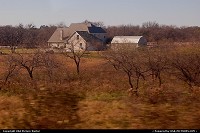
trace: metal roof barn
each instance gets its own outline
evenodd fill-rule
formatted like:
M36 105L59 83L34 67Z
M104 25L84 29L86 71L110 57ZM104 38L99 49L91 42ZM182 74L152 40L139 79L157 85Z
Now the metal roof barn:
M138 46L141 45L147 45L147 40L142 36L116 36L112 39L111 44L138 44Z

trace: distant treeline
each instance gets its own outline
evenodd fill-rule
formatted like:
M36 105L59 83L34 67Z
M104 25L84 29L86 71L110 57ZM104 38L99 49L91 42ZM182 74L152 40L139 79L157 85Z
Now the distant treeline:
M190 27L180 27L169 25L159 25L158 23L154 22L146 22L142 24L142 26L127 25L115 26L110 26L106 28L107 30L108 36L109 36L111 40L113 36L120 35L127 35L127 36L131 35L136 36L141 35L147 38L148 42L158 42L156 43L163 42L199 42L200 40L200 27L196 26Z
M109 26L105 27L101 21L101 23L97 22L93 23L104 27L108 34L108 43L111 41L114 36L120 36L124 35L126 36L131 35L136 36L141 35L147 38L148 42L158 42L156 43L165 42L200 42L200 27L196 26L188 27L180 27L168 25L159 25L158 23L154 22L146 22L141 25L143 26L135 25L129 25ZM0 46L19 46L29 48L39 47L43 47L47 46L47 42L50 37L56 29L58 27L66 27L65 25L53 26L55 25L49 26L43 25L38 28L37 28L32 24L27 25L25 26L21 24L17 25L19 26L0 26Z
M47 26L43 25L39 27L41 28L36 28L34 25L30 24L26 26L24 26L21 24L19 25L14 27L9 25L10 26L1 26L0 29L0 46L15 46L29 48L39 47L43 47L43 46L47 45L47 42L51 35L52 35L56 28L56 26Z

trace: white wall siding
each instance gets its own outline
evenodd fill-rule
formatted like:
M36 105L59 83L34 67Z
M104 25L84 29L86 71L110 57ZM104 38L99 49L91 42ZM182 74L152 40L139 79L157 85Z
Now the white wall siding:
M49 43L49 46L52 48L64 48L65 46L65 44L63 43Z
M86 42L77 32L74 34L73 35L68 41L68 43L66 47L69 49L70 48L72 48L76 51L84 50L88 47L87 46ZM79 37L79 39L77 39L77 34Z

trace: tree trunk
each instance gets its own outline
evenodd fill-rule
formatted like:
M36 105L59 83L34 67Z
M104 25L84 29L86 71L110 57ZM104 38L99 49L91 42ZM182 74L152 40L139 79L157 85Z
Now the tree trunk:
M4 86L7 82L9 77L10 77L10 72L8 75L7 74L4 82Z
M128 90L130 96L132 96L135 91L136 96L138 96L137 91L135 89L133 92L133 86L132 82L131 75L130 73L127 73L129 84L131 88Z
M33 70L29 69L31 68L25 67L27 70L30 78L33 80Z
M33 75L31 70L29 73L30 78L33 80Z
M15 47L13 46L11 46L11 53L15 53Z
M80 72L80 64L78 64L80 63L76 64L77 68L77 73L79 76Z
M133 86L131 78L131 74L128 73L127 76L128 74L128 79L130 87L133 88Z
M161 73L158 73L159 85L160 88L162 84L162 80L160 74Z
M135 92L136 96L138 96L138 92L139 84L139 80L140 76L137 76L136 85Z
M75 61L77 74L79 75L80 73L80 59L75 60L77 59L73 60Z

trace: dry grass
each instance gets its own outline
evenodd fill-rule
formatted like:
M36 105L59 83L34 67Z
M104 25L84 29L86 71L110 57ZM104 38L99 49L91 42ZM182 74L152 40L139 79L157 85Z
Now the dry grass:
M79 103L79 107L78 114L80 118L80 123L75 125L76 128L87 129L118 129L198 129L200 125L199 126L200 114L199 105L193 96L189 96L184 99L181 99L183 103L186 100L191 100L182 104L179 100L178 96L180 95L174 94L178 101L172 102L174 101L166 101L166 99L158 101L154 103L150 100L145 100L142 98L130 97L127 95L117 95L113 98L114 94L110 93L102 93L97 96L97 95L88 96L88 99L83 100ZM196 94L194 94L199 96L200 93ZM191 101L193 98L193 102ZM93 97L93 99L90 98Z
M181 81L172 82L174 77L165 77L161 88L149 86L153 83L149 81L142 81L140 84L139 97L133 96L129 96L127 92L128 87L126 76L122 73L116 71L103 59L96 54L92 54L92 56L84 57L81 63L81 75L77 76L75 72L75 66L71 60L57 53L56 58L63 64L61 69L56 73L56 80L50 81L44 81L45 77L40 74L44 71L39 70L35 71L34 75L38 81L34 82L29 82L31 81L27 76L25 72L11 79L9 84L3 86L0 92L0 129L13 128L27 128L66 129L70 128L75 129L153 129L199 129L200 113L199 107L200 97L199 98L200 92L199 88L195 88L192 93ZM5 68L5 55L0 57L0 71L2 75ZM37 87L37 88L32 87L35 82ZM3 81L3 75L0 77Z
M19 124L18 122L22 121L22 119L24 119L25 108L24 105L23 101L19 97L13 96L8 96L0 95L0 106L1 104L0 109L0 128L3 129L10 129L15 128L17 124Z
M79 109L78 114L80 117L81 123L75 125L76 128L89 129L101 129L110 128L115 129L126 128L130 128L132 127L131 123L135 123L135 121L137 120L133 119L132 113L129 110L127 106L121 101L119 101L113 100L109 102L107 101L89 100L86 100L79 103L80 111ZM132 128L137 128L136 125Z

